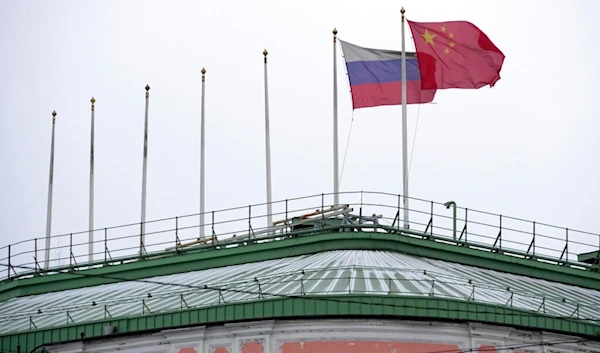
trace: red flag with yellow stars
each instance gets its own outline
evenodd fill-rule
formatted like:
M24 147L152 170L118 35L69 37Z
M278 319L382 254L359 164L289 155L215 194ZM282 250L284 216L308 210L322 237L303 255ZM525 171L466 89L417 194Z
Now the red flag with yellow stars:
M421 77L422 90L456 88L477 89L487 85L491 87L500 79L500 72L505 56L480 29L470 22L464 21L434 22L425 23L408 21L414 39Z

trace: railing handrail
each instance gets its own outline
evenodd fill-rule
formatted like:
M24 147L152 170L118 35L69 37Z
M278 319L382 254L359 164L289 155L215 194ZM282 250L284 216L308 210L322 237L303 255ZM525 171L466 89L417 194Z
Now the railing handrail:
M559 229L568 229L571 231L600 237L600 233L594 233L573 228L559 226L536 221L533 221L511 216L484 211L476 209L457 206L457 210L463 210L468 209L468 211L494 216L501 216L505 219L513 220L530 223L534 222L539 225ZM250 207L267 206L267 202L226 208L209 211L202 213L193 213L177 216L155 219L146 221L145 224L150 224L163 221L193 217L201 215L209 215L214 212L219 213L228 211L244 209ZM331 196L335 193L323 193L312 195L279 200L270 202L272 205L288 201L293 201L311 198L321 196ZM338 192L339 195L345 195L361 193L368 194L377 194L405 198L400 194L395 194L384 192L358 191ZM107 227L95 228L92 232L115 229L140 225L140 222L134 222ZM88 234L91 230L81 230L83 231L72 232L52 235L51 238L62 237L73 235ZM23 240L0 247L0 250L5 249L9 246L16 245L32 241L36 239L45 239L42 237L36 237ZM412 197L406 197L406 199L411 200L431 203L443 207L444 203ZM444 215L437 215L441 217L449 217ZM457 220L463 220L458 217Z
M569 245L586 248L591 252L600 250L600 234L569 228L468 208L456 206L456 210L465 215L458 214L454 217L434 211L434 207L445 207L444 203L410 197L413 202L409 212L415 216L430 216L429 224L412 219L409 224L419 226L426 226L424 231L418 233L447 239L449 231L454 238L460 230L440 226L440 222L452 220L464 226L458 241L467 245L472 243L492 249L496 248L518 254L523 254L521 250L508 248L502 243L509 243L524 248L529 245L526 254L533 258L558 260L562 264L572 264L581 267L589 267L588 263L576 260L571 256L578 254L569 250ZM95 234L104 234L103 240L98 238L91 243L104 245L102 251L94 251L94 255L104 254L104 259L90 262L81 258L88 255L73 250L88 244L87 237L89 230L50 236L52 240L62 240L68 236L68 244L61 244L49 247L55 251L68 250L68 256L54 255L54 261L70 260L68 265L51 266L47 269L41 269L41 255L46 249L38 248L44 238L39 237L13 243L0 248L0 264L8 266L8 279L14 279L36 273L56 272L60 269L66 269L76 267L92 267L106 264L109 256L112 261L126 261L145 256L167 255L171 252L165 250L146 252L112 256L111 254L139 248L139 244L135 246L114 245L120 242L126 242L140 237L139 222L100 228L91 231ZM145 226L175 222L175 227L157 230L146 230L145 236L168 234L174 232L176 238L158 242L142 244L142 248L160 246L185 241L190 241L195 238L180 238L177 233L210 226L215 237L221 238L225 236L247 232L249 236L257 231L265 231L266 227L257 228L251 224L258 219L266 219L267 215L259 210L268 203L258 203L245 206L230 207L204 213L206 224L180 225L182 222L199 217L201 213L195 213L146 221ZM397 212L393 222L400 225L402 195L383 192L356 191L352 192L340 192L338 196L352 198L360 196L360 202L340 202L359 208L352 212L362 216L363 208ZM334 195L333 193L322 193L274 201L270 204L281 208L271 213L281 218L317 208L323 210L332 204L324 200ZM503 232L533 236L530 243L502 237ZM240 224L247 222L248 227L215 233L215 227L231 224ZM565 238L537 231L535 226L558 230L565 231ZM491 224L478 219L473 219L475 214L499 218L499 224ZM362 199L371 197L390 197L399 202L371 202ZM562 242L559 249L536 243L536 237L547 242ZM569 235L592 236L597 238L593 245ZM473 226L494 229L499 232L490 231L482 235L480 230L473 230ZM311 207L299 206L289 209L289 204L303 203L304 201L311 202ZM472 241L473 236L491 242L495 238L494 245ZM525 223L522 229L512 224L503 226L502 222L509 223L513 221ZM22 265L35 265L35 271L22 271ZM423 207L419 209L415 208L415 202L420 202ZM28 260L23 260L23 256L29 256L35 260ZM562 252L561 257L548 254ZM236 213L249 210L245 216ZM215 215L220 216L224 214L228 215L215 220ZM392 217L382 217L382 219L391 221ZM29 249L23 249L23 245L29 245ZM532 227L528 231L526 224ZM35 250L30 249L35 243ZM437 234L441 230L445 234ZM462 242L463 233L466 238ZM77 236L86 235L86 238ZM109 231L112 235L108 238Z

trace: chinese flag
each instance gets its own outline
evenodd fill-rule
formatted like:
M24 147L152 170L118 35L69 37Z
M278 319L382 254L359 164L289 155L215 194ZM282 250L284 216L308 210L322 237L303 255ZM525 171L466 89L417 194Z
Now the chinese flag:
M425 23L408 21L414 39L420 71L422 89L437 89L458 88L477 89L487 85L491 87L500 79L500 72L505 56L491 41L486 34L470 22L463 21L433 22Z

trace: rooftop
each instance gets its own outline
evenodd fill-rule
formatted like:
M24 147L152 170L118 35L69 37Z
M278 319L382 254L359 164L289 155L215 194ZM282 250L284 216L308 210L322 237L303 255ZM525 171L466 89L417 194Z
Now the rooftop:
M1 293L17 281L69 271L75 271L179 255L192 251L218 250L250 241L263 243L285 239L286 234L312 228L340 232L341 223L331 221L336 217L352 223L352 231L382 232L427 239L437 243L449 244L490 253L501 254L531 261L587 271L599 271L600 234L576 230L523 219L460 207L453 203L444 203L410 198L410 228L405 230L400 195L362 191L340 193L342 206L331 207L332 195L322 194L273 202L273 219L280 219L267 227L266 203L213 211L205 214L206 224L199 225L199 213L145 222L143 237L140 223L93 230L94 257L89 257L89 231L51 236L50 248L44 249L44 237L19 242L0 248L0 262L5 268L5 276L0 280L0 300L5 299ZM49 254L47 269L44 265L44 254ZM201 227L206 236L199 237Z
M374 295L381 296L430 297L445 298L468 302L472 301L564 318L578 318L589 322L600 323L600 291L469 266L390 251L372 250L335 250L310 254L155 277L140 281L129 281L10 299L0 303L0 332L10 333L61 326L67 323L83 323L177 311L182 309L209 307L224 304L300 296Z
M89 337L102 335L102 325L113 324L123 332L225 321L318 315L391 315L448 320L471 320L593 336L600 332L600 277L598 261L599 235L458 207L453 202L441 203L416 199L410 199L410 229L403 228L401 196L386 193L357 192L340 194L341 205L331 206L331 195L316 195L273 203L273 224L266 226L265 204L214 211L204 217L210 222L200 227L197 214L147 222L142 237L140 223L94 231L95 258L90 263L87 251L88 231L52 237L50 254L63 254L52 257L48 269L44 269L38 259L43 258L42 239L14 244L0 250L6 255L0 262L9 265L5 278L0 284L0 345L14 346L11 340L26 334L36 338L58 331L61 341L66 336L76 339L79 331ZM199 237L201 227L207 236Z

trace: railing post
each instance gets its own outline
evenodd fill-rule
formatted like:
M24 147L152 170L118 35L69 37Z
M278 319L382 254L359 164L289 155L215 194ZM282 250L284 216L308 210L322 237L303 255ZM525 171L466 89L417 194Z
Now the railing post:
M39 265L38 267L37 249L37 238L35 238L34 241L35 250L34 250L35 270L37 274Z
M468 219L467 221L468 213L468 208L465 208L465 239L465 243L467 243L468 227Z
M107 228L104 228L104 247L105 263L107 262L107 249L108 251L107 242Z
M143 243L143 232L144 234L143 226L143 222L140 222L140 252L139 254L141 258L143 255L144 244Z
M70 244L69 248L70 250L69 263L69 267L72 267L72 260L73 256L72 247L72 233L70 233Z
M533 256L535 256L535 228L536 223L534 220L533 225L533 241L532 239L533 245Z
M249 241L252 233L251 220L251 205L249 205L248 212L248 239Z
M566 229L566 246L565 250L566 254L566 260L568 263L569 259L569 253L568 249L569 237L569 231L567 227Z
M434 203L435 202L431 201L430 214L431 227L431 231L430 232L431 236L433 236L433 213Z
M214 225L215 211L211 211L211 236L214 244L215 233L214 229Z
M322 222L321 227L322 229L325 225L324 224L324 218L325 220L324 213L324 195L322 192L321 197L321 216Z
M177 252L179 245L178 228L178 218L176 215L175 220L175 249Z
M11 260L11 246L9 243L8 248L8 263L7 274L7 278L10 279Z
M397 207L398 223L398 229L400 229L400 214L401 200L401 196L402 195L398 194L398 203Z
M500 226L499 235L499 245L500 251L502 248L502 215L500 215L500 221L499 228Z

